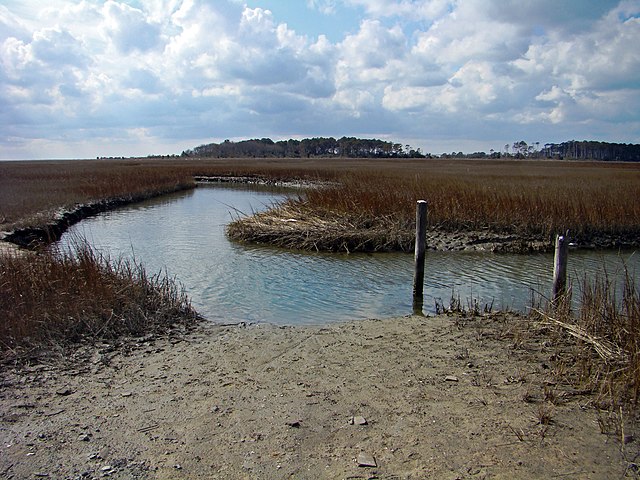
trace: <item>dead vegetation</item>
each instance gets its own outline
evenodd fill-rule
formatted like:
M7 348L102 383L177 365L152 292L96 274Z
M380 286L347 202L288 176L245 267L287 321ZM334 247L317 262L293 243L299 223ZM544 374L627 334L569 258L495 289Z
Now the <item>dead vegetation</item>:
M384 251L410 251L414 248L412 230L397 220L392 214L373 219L367 215L344 212L315 211L308 204L300 199L287 201L267 211L258 213L252 216L239 218L228 225L227 232L230 238L240 241L267 244L293 249L342 252L365 251L369 252Z
M610 275L606 272L593 279L584 279L580 289L581 293L576 305L571 303L571 292L568 292L563 302L559 305L542 311L534 309L531 317L542 326L549 328L556 339L567 343L572 347L557 356L562 371L569 373L577 387L594 393L599 407L615 412L622 408L637 408L640 397L640 292L635 281L635 274L625 269L620 275Z
M422 164L400 164L393 170L390 165L372 163L371 168L359 171L344 170L334 176L335 184L310 190L302 197L254 218L239 218L228 230L232 239L251 242L267 242L289 248L353 251L354 247L369 251L393 249L409 250L404 239L412 236L415 228L415 204L419 198L429 202L428 229L445 235L460 232L472 232L482 239L498 235L511 236L512 251L543 250L552 249L552 240L557 232L571 230L572 240L581 245L602 248L638 245L640 230L640 205L635 200L640 194L640 169L623 165L583 164L559 164L547 162L464 162L458 164L424 160ZM326 239L319 230L323 224L327 226ZM337 230L342 227L342 239L337 237Z
M617 246L637 242L640 229L640 165L631 163L467 160L435 159L389 159L383 160L316 158L302 159L209 159L173 158L76 161L0 162L0 224L3 230L42 225L54 219L61 209L71 210L78 205L112 198L132 198L192 186L194 176L232 176L259 177L278 180L330 181L334 185L319 189L310 189L298 207L311 223L311 217L335 225L343 221L346 235L350 227L381 229L390 227L390 238L381 241L380 250L386 245L405 245L392 238L400 233L403 237L414 227L416 199L429 201L429 227L447 232L468 231L487 231L505 233L550 242L556 232L571 229L573 240L598 247ZM326 244L333 249L335 241ZM268 238L275 239L272 230ZM299 241L311 245L305 238ZM369 243L356 241L356 245Z
M139 263L121 259L112 261L98 253L86 244L80 244L72 252L43 251L26 256L8 252L0 253L0 311L4 312L0 326L0 353L11 359L29 358L44 350L60 350L81 340L111 339L126 335L138 335L165 330L178 323L193 324L198 318L181 287L173 280L161 274L149 275Z

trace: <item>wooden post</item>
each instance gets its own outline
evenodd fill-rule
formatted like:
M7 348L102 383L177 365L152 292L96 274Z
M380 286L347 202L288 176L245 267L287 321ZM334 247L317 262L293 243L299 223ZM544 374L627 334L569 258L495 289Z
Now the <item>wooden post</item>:
M417 201L416 218L415 260L413 291L413 307L414 313L422 314L424 278L426 241L427 215L427 202L423 200Z
M568 248L568 231L566 236L557 235L556 237L554 261L554 268L552 294L552 298L553 304L557 304L561 296L565 293L566 287Z

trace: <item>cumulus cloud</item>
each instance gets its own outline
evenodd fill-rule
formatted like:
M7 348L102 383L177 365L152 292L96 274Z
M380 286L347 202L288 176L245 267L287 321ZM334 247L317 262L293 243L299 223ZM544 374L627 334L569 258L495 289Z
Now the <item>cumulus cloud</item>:
M315 9L324 14L331 14L335 13L337 4L337 0L307 0L307 4L311 9Z
M10 0L0 7L0 100L4 107L0 115L0 156L34 156L34 146L59 142L89 146L85 136L97 139L119 138L114 144L134 149L121 154L142 153L134 147L136 139L147 148L152 138L164 146L167 138L183 148L204 139L239 138L248 136L371 135L395 139L422 139L423 151L440 150L430 144L448 144L499 146L528 131L542 141L560 141L572 138L593 138L614 141L639 141L640 73L640 0L593 0L557 2L550 0L524 3L513 0L306 0L309 15L361 14L342 38L331 41L324 35L307 35L266 8L249 8L240 0L207 1L203 0L110 0L101 4L85 1L51 0L44 10L36 0ZM96 150L105 147L96 139Z
M149 22L143 11L124 4L109 0L104 6L104 30L106 35L113 43L119 52L126 54L136 51L146 51L154 48L160 44L160 25Z

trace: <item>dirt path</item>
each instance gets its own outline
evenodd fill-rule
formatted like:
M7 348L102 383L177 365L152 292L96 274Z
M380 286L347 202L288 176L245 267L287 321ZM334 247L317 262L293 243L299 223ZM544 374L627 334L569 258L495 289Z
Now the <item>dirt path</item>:
M365 321L320 327L231 326L202 325L195 332L167 338L142 339L126 348L103 345L92 351L84 349L68 362L40 364L18 372L4 366L1 377L0 478L36 478L267 479L378 478L382 479L543 478L580 479L633 477L639 442L633 440L622 448L611 419L600 418L581 393L551 380L553 348L542 338L520 336L521 318L494 316L467 321L443 316L431 318L415 317Z

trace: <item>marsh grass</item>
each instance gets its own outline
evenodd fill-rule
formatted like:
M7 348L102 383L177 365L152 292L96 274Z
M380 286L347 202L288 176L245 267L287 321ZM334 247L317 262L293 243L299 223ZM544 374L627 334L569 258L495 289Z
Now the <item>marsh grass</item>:
M592 338L597 339L597 344L592 346L587 342L578 342L578 368L583 381L593 384L604 402L610 405L619 407L625 399L637 406L640 399L640 291L635 281L635 277L625 266L621 296L616 286L616 278L610 278L606 273L590 282L584 282L577 322Z
M133 159L0 162L0 230L7 230L28 227L41 226L54 220L61 210L73 210L77 205L112 200L138 200L195 186L194 177L211 175L252 176L282 180L305 178L313 180L318 178L316 166L303 163L295 165L287 163L274 165L269 162L251 159L227 159L220 161L169 159ZM332 178L332 171L327 171L325 177Z
M273 245L285 248L307 250L343 252L364 251L372 252L381 251L410 251L414 248L413 241L414 237L411 229L400 223L396 217L390 214L373 218L365 214L359 214L354 212L318 211L300 198L288 200L266 211L255 214L250 217L239 217L229 224L226 230L229 237L235 240Z
M65 346L84 340L110 339L125 335L139 335L162 331L178 323L191 324L197 320L197 316L182 288L173 280L162 274L150 275L135 261L120 259L113 261L97 252L85 243L81 243L71 251L63 252L51 250L27 255L19 255L11 253L0 254L0 310L3 314L0 330L0 349L5 355L18 356L23 352L49 346Z
M35 162L0 162L0 226L3 230L44 225L52 221L62 210L71 211L78 205L116 199L127 200L139 199L194 186L193 178L188 174L169 165L162 167L147 165L132 161L111 162L59 161L37 161Z
M487 230L503 233L511 233L542 238L551 238L556 232L570 229L575 239L588 238L597 233L613 236L638 234L640 230L640 206L635 199L640 198L640 179L634 172L624 175L614 170L582 171L577 166L573 175L565 176L550 166L532 165L531 174L524 176L506 165L504 175L488 174L477 167L467 176L442 172L422 172L409 176L402 173L363 173L342 177L338 186L309 191L306 201L317 210L344 213L355 212L373 219L393 215L399 225L414 225L416 200L423 199L429 202L429 226L446 231L471 230Z
M592 279L585 278L578 289L580 297L575 306L567 295L560 304L550 306L543 312L536 308L533 315L541 324L552 329L551 336L572 346L562 351L557 357L560 376L595 394L597 407L614 411L630 405L637 408L640 397L640 292L635 281L635 275L625 267L620 275L609 275L606 271Z
M614 244L638 238L640 229L640 164L581 162L429 160L300 159L190 159L174 158L83 161L0 162L0 228L8 230L18 227L41 225L54 218L59 210L94 201L117 198L139 198L194 185L193 176L221 175L254 176L277 180L331 181L332 186L308 190L296 203L295 207L310 222L317 220L317 226L343 223L345 232L354 225L361 230L358 235L379 238L375 231L389 230L390 235L373 248L369 241L354 240L355 245L366 245L368 249L383 250L396 242L392 237L412 235L415 221L415 202L422 198L429 202L429 228L447 232L464 231L488 231L513 234L550 242L557 232L571 230L573 240L583 243L604 237ZM298 237L300 244L312 249L319 243L305 238L308 232L303 227ZM283 229L283 246L292 246L291 229ZM267 229L262 237L275 240L273 225L263 222ZM335 249L336 241L327 241L328 249ZM290 214L285 209L273 213Z
M431 232L479 232L510 235L522 241L522 251L529 249L527 243L538 242L550 250L556 233L571 230L572 241L604 247L636 243L640 231L640 172L637 166L586 163L520 162L448 162L431 160L422 162L370 163L367 168L362 166L334 171L331 184L322 188L311 189L298 199L288 201L286 206L261 215L260 221L238 219L244 226L235 225L229 230L232 238L243 241L267 241L289 248L313 249L325 243L332 251L340 248L333 227L324 243L313 224L344 225L343 236L361 238L371 229L371 237L380 239L379 245L363 242L344 240L348 244L361 245L370 251L385 250L394 245L397 250L411 250L394 239L412 237L415 227L416 200L428 200L428 226ZM286 226L284 221L294 209L297 213L293 216L298 222ZM389 238L382 237L376 232L389 231ZM282 226L280 239L276 227Z

